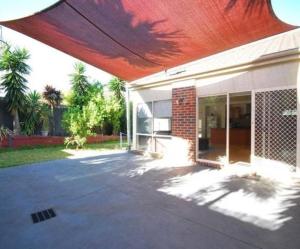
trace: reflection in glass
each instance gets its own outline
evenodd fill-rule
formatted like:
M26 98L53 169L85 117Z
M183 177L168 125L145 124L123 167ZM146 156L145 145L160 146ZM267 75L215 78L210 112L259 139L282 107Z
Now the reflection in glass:
M244 162L250 162L251 146L251 93L246 93L243 95L230 95L230 112L229 119L230 123L229 128L230 126L229 133L229 163Z
M170 100L165 100L161 101L157 101L153 103L154 121L153 130L155 134L168 135L172 134L171 133L171 128L172 108L172 101Z
M224 96L220 96L208 97L199 98L199 121L198 132L199 158L202 159L217 161L221 162L225 161L226 157L226 108L227 98L225 94Z
M147 134L151 134L152 132L152 116L153 118L152 111L152 102L148 102L148 103L139 104L137 107L137 132L140 133Z

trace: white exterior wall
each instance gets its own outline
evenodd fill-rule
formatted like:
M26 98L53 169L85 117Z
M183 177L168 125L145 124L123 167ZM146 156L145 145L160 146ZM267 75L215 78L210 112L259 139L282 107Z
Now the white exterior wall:
M197 92L197 96L205 96L247 91L289 87L299 87L300 83L300 62L298 61L273 65L242 72L228 74L202 79L197 79L185 81L178 81L174 83L163 86L148 88L150 89L144 89L131 91L131 101L133 101L133 139L134 137L133 145L135 149L136 121L136 108L137 104L152 101L171 99L172 97L172 88L187 86L193 84L196 86ZM298 130L298 134L300 134L300 124ZM298 102L300 106L299 101L300 97L298 97ZM300 94L298 89L298 95Z
M257 42L256 44L249 44L249 50L246 45L229 52L223 52L224 56L218 55L185 65L180 66L186 70L184 74L174 77L169 77L162 73L148 77L144 80L138 80L137 85L133 84L131 92L131 99L133 102L133 148L136 148L136 104L151 101L164 100L172 98L172 88L196 85L197 96L205 96L256 90L297 87L298 91L298 108L297 147L297 157L298 167L300 170L300 70L300 29L298 30L289 32ZM222 68L222 63L219 63L219 68L213 68L214 71L203 71L203 67L209 69L213 67L207 66L203 61L211 61L214 67L221 58L223 61L234 60L241 57L246 57L243 53L248 53L248 59L251 53L256 53L257 59L251 57L247 64L246 59L242 61L242 64L236 65L230 65L226 68ZM197 71L197 64L199 68L198 73L194 73ZM270 48L271 44L277 45ZM191 68L191 74L187 73ZM271 56L268 54L271 50Z
M218 76L209 78L196 80L197 96L203 96L220 94L225 93L243 92L247 91L263 89L276 88L297 86L299 66L299 62L289 62L291 63L278 64L274 65L242 72L235 73L223 75Z

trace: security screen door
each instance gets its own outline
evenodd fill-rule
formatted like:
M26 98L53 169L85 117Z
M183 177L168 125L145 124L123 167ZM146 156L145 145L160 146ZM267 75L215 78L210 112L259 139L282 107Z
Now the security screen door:
M296 89L285 89L281 90L277 90L260 92L255 92L255 116L254 120L255 124L255 130L254 151L255 159L269 159L269 161L274 162L274 167L278 163L289 166L296 166L297 131L297 94Z

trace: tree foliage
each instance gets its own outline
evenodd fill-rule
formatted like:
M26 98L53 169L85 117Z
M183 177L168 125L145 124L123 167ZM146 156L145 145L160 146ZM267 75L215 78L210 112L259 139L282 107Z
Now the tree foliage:
M51 115L49 106L46 104L42 102L42 98L41 96L38 92L34 91L27 94L25 100L26 98L26 101L23 109L22 110L22 120L23 118L22 127L22 132L26 134L27 135L33 135L36 131L38 127L42 126L43 130L48 130L49 128L49 116Z
M61 91L56 89L52 86L50 85L46 85L44 90L43 93L43 97L51 108L53 109L54 107L59 106L62 101L62 96Z
M72 92L71 103L69 103L73 106L79 106L79 107L83 106L87 103L89 99L87 98L89 97L88 93L90 85L90 84L86 75L85 76L86 70L84 65L80 62L74 64L74 71L70 76L70 78L72 86Z
M74 67L74 72L71 76L71 81L72 87L71 92L68 98L70 105L68 109L64 115L63 122L65 128L70 132L71 136L65 140L66 145L72 144L79 148L83 146L86 141L86 137L93 134L94 128L98 126L102 126L105 119L107 115L105 99L103 95L103 88L100 82L89 83L85 74L85 68L83 64L77 63Z
M109 120L111 123L113 127L113 133L116 134L120 131L122 130L122 129L121 125L126 123L126 109L124 93L125 91L125 82L122 80L118 78L113 78L113 79L109 81L108 86L112 94L108 101L108 114Z
M35 91L28 93L25 99L26 101L24 107L22 111L24 117L24 121L22 127L23 132L28 135L32 135L35 131L40 122L40 109L41 103L40 105L41 98L40 94Z
M27 79L25 78L30 72L30 66L26 63L30 56L27 50L23 48L16 48L12 49L9 45L4 50L1 56L0 63L0 71L5 72L1 78L1 86L5 92L5 97L7 101L8 105L8 109L14 117L14 132L19 135L20 131L19 112L22 108L24 104L25 96Z
M116 99L120 99L124 100L125 84L126 83L122 80L116 77L114 77L114 78L110 80L108 84L109 88L109 89L113 94Z

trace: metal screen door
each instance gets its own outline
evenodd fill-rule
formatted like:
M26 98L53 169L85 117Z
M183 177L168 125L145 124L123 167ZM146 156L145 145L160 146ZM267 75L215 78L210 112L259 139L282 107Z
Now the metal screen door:
M256 159L267 159L295 167L297 158L296 152L297 144L297 94L296 89L286 89L282 90L278 90L259 92L255 93L255 116L254 120L255 124L254 154Z

